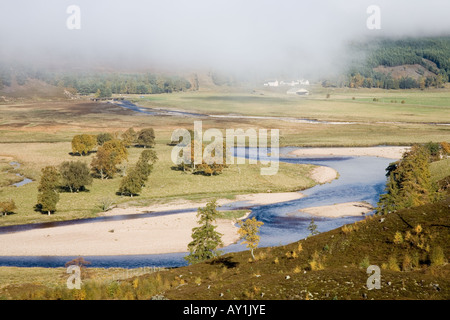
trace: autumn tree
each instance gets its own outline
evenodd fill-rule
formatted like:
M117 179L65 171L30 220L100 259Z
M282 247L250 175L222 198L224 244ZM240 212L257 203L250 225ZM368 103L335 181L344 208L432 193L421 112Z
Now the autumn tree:
M216 210L217 204L215 200L208 202L205 208L198 208L197 217L199 218L198 222L199 226L192 229L192 240L188 245L189 255L184 258L191 264L201 262L216 257L220 254L219 247L224 246L221 238L222 234L216 231L217 226L214 225L218 215L218 211Z
M38 188L38 206L41 212L47 212L49 216L51 213L56 211L56 205L59 200L58 188L60 184L60 175L57 168L54 166L48 166L42 169L40 182Z
M127 160L128 160L128 151L125 146L125 145L122 140L117 139L113 139L104 143L102 147L107 151L111 151L114 156L116 163L116 165L121 163L122 161Z
M102 179L113 178L115 173L118 171L117 166L124 161L128 159L128 151L122 141L117 139L113 139L104 143L103 146L99 147L96 154L91 163L91 167L94 175Z
M255 260L254 251L258 246L260 240L259 231L260 233L260 228L264 223L261 221L257 221L255 217L244 221L240 220L238 223L240 227L238 231L241 239L244 239L243 244L246 244L246 247L250 249L251 255L254 261Z
M125 146L128 147L133 145L136 144L137 140L137 134L133 128L128 128L121 136L122 140Z
M16 206L16 205L14 201L15 200L9 200L0 202L0 213L5 216L9 213L15 212L13 211L18 208Z
M75 154L79 154L83 156L88 155L90 151L94 150L93 149L97 144L97 140L96 136L91 135L87 134L83 134L79 135L75 135L72 140L72 152Z
M450 155L450 143L444 141L440 143L442 152L442 154L446 156Z
M116 159L115 153L110 150L107 150L102 147L100 147L97 152L95 157L92 160L91 165L91 169L95 177L100 177L102 180L115 177L113 175L117 172L116 163Z
M92 178L90 174L90 170L86 163L81 161L65 161L59 166L59 170L61 177L61 186L67 188L72 192L77 192L85 188L85 186L92 184Z
M145 148L149 147L154 147L155 143L155 136L154 129L152 128L146 128L141 130L140 130L137 137L137 144Z

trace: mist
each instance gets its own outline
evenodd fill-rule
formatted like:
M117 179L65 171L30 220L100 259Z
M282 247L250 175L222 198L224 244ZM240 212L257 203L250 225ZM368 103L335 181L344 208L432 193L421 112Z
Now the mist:
M320 0L316 1L290 0L195 0L191 1L177 0L151 1L129 0L38 0L34 1L16 0L0 0L0 62L7 63L11 61L31 64L42 67L95 68L134 70L159 70L189 72L199 70L213 70L236 73L253 73L267 77L285 74L294 77L309 77L337 72L345 66L349 53L347 49L347 42L365 40L375 37L401 37L450 34L450 2L445 0L398 0ZM369 5L377 5L380 9L381 29L369 30L366 23L370 15L366 12ZM71 4L80 7L80 29L68 29L66 22L70 15L66 11Z

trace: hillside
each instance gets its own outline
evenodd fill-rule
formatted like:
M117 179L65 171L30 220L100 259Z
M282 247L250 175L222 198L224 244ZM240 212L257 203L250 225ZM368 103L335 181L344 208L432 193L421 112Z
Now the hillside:
M435 87L441 87L444 83L449 81L450 75L450 37L432 37L397 39L390 39L382 38L364 42L358 42L352 43L349 47L353 59L347 73L348 81L345 85L352 87L373 87L389 89L401 89Z
M30 100L61 100L70 99L74 97L71 92L65 89L65 88L52 85L40 80L32 79L27 80L26 83L20 84L14 79L6 86L0 86L0 103L5 103L17 101Z
M443 249L445 257L449 257L450 247L448 240L450 235L449 214L450 197L439 203L406 210L385 216L373 216L352 225L327 232L285 246L259 249L256 253L257 261L249 262L249 251L225 255L215 262L209 262L169 271L163 274L165 278L184 280L183 284L165 291L164 296L170 299L184 299L188 297L196 299L363 299L450 299L450 266L433 266L435 258L431 258L439 246ZM396 231L414 233L414 229L418 224L422 227L422 234L429 249L429 253L406 240L401 244L394 244L394 239ZM381 290L368 290L366 286L367 277L366 268L370 265L377 265L381 267Z
M450 300L450 266L447 261L450 254L450 226L448 217L450 213L450 195L438 203L403 210L383 216L369 216L359 222L316 235L284 246L261 248L255 251L256 261L252 261L249 251L226 254L217 259L189 266L160 271L119 281L103 281L95 276L106 272L102 269L85 269L82 290L67 290L65 283L57 287L43 282L12 284L0 288L0 297L7 299L114 299L227 300L264 300L333 300L394 299ZM369 265L379 266L381 270L380 289L367 290L367 269ZM66 279L65 269L52 271L54 279ZM396 233L401 235L400 241Z

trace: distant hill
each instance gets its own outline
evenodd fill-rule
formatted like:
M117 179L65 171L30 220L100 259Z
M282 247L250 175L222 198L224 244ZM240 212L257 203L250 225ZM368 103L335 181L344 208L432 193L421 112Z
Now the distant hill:
M33 79L29 79L24 83L20 85L16 80L13 76L9 85L0 87L0 103L22 100L32 100L47 99L58 100L72 98L73 94L68 90L64 88L53 85L40 80Z
M180 76L146 72L116 72L96 70L84 71L53 70L41 69L31 66L21 65L16 63L10 65L0 62L0 96L2 100L14 99L43 98L71 98L73 94L77 93L83 95L95 94L101 97L109 97L113 94L139 94L168 93L191 90L198 90L198 79L196 75L185 77Z
M426 88L427 87L442 87L444 83L450 81L450 36L444 37L410 38L402 39L375 39L371 41L352 43L349 48L353 58L347 73L348 77L344 85L351 87L376 87L390 89Z

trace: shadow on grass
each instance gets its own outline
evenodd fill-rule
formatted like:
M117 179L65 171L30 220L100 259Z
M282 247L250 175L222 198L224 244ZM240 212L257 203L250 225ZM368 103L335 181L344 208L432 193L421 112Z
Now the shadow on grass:
M220 257L216 259L214 259L209 263L212 265L222 265L229 269L237 267L239 264L239 262L233 261L232 262L232 257Z
M71 156L75 156L79 157L77 156L85 157L90 155L91 154L97 153L97 151L96 150L92 150L93 151L89 151L87 154L83 154L76 152L69 152L68 154Z

